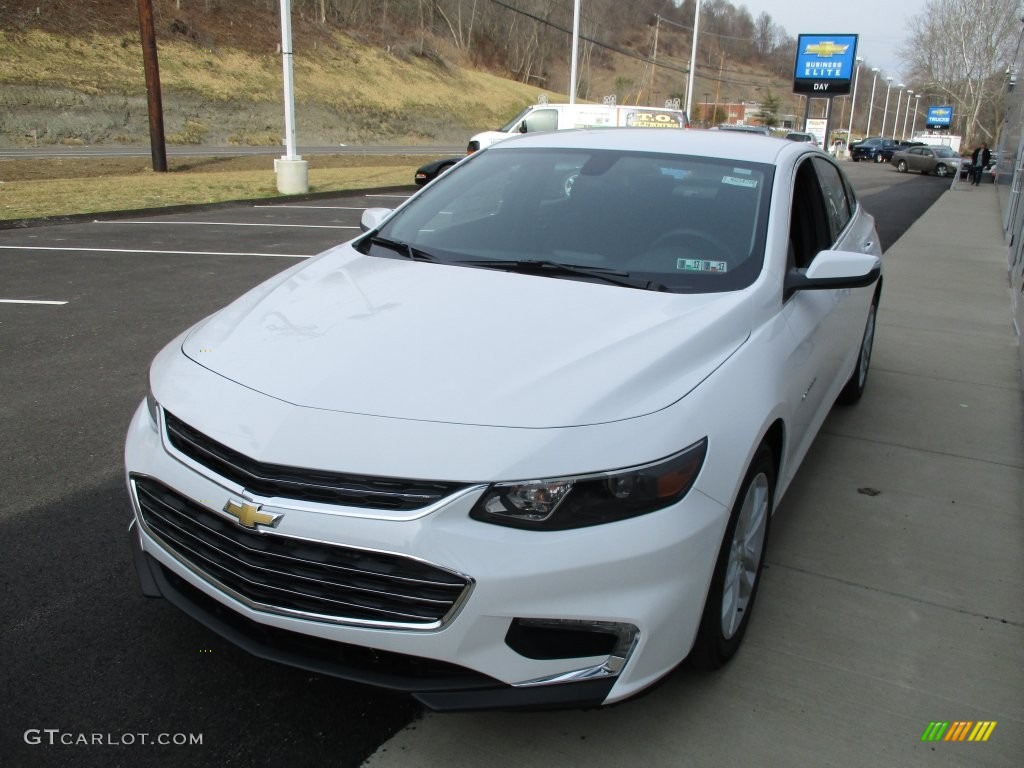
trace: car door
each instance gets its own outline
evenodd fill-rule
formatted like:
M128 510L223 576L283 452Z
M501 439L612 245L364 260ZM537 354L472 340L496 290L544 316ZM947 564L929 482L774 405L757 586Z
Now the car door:
M928 148L918 148L912 151L914 154L911 169L924 173L930 172L934 165L934 156L932 150Z
M797 291L786 300L781 312L794 339L794 346L787 364L786 396L791 409L790 424L789 458L798 464L832 405L849 372L845 369L851 348L856 349L863 329L847 289ZM808 156L796 167L790 222L790 269L805 270L820 251L831 249L878 253L871 222L855 216L856 202L837 167L828 159L818 156Z

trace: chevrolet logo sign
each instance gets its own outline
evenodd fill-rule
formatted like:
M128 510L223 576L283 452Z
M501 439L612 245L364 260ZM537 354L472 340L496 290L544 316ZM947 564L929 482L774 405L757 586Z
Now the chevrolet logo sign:
M236 518L239 525L250 530L257 530L258 525L276 527L283 517L282 513L269 513L260 511L262 505L257 505L247 502L240 502L230 498L223 508L223 511Z
M831 41L823 41L816 44L810 44L805 46L804 55L812 54L821 57L830 57L836 55L841 55L845 53L849 46L848 44L844 45L838 45Z

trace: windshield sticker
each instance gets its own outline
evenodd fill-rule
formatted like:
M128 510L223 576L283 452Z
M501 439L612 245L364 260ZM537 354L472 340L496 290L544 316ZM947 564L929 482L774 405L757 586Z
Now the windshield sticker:
M724 273L727 271L727 262L723 261L718 261L695 259L690 259L678 258L676 269L688 272L701 272Z
M750 169L744 168L733 168L732 171L735 174L745 175L750 176L754 172Z
M750 188L756 188L759 182L757 180L753 179L738 178L733 176L724 176L721 183Z

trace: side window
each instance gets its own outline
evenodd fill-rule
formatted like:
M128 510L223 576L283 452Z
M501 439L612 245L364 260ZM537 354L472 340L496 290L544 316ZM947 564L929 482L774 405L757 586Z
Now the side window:
M841 175L838 169L829 161L821 158L814 158L814 163L821 187L830 233L829 246L836 241L851 219L851 206L846 193L846 189Z
M554 109L543 109L534 111L524 121L526 125L526 132L530 133L535 132L552 131L557 130L558 124L558 112Z
M813 158L808 158L798 166L795 177L790 226L790 266L799 269L805 269L819 252L829 248L832 241L823 197L818 177L813 164Z

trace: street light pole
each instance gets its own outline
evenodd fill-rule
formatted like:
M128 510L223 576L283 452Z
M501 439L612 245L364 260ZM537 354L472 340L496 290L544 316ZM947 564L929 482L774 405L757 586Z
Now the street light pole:
M921 96L920 94L915 94L915 115L914 120L911 125L911 137L913 138L914 134L916 130L916 121L919 103Z
M872 86L869 107L869 111L867 125L865 132L865 136L870 136L870 128L873 112L875 90L879 69L876 67L871 70L874 74L872 82Z
M855 76L850 109L850 117L848 127L846 144L848 149L852 139L852 130L853 118L856 101L857 91L857 87L859 80L859 73L864 59L859 56L855 58L857 66Z
M880 135L883 139L885 136L885 128L887 119L888 103L889 96L890 94L892 77L886 77L887 85L885 105L883 115L883 120Z
M296 154L293 60L291 14L291 0L280 0L281 29L282 39L281 46L283 74L283 89L286 156L275 160L278 191L284 194L304 194L309 191L308 176L308 162Z
M573 31L571 51L570 85L569 104L576 104L577 79L577 66L580 16L580 0L575 0L574 5Z
M696 0L695 5L693 35L692 39L690 64L688 78L687 96L685 108L686 114L689 119L691 115L692 96L694 85L696 55L699 26L700 8L700 0ZM705 109L705 121L706 119L706 107Z
M908 96L908 100L906 106L903 127L901 135L901 140L906 140L906 133L907 123L909 115L909 109L911 97L914 95L914 91L909 89L907 91Z
M895 139L898 122L899 111L903 92L905 85L901 83L897 85L898 91L898 99L894 115L894 121L892 129L893 138Z

